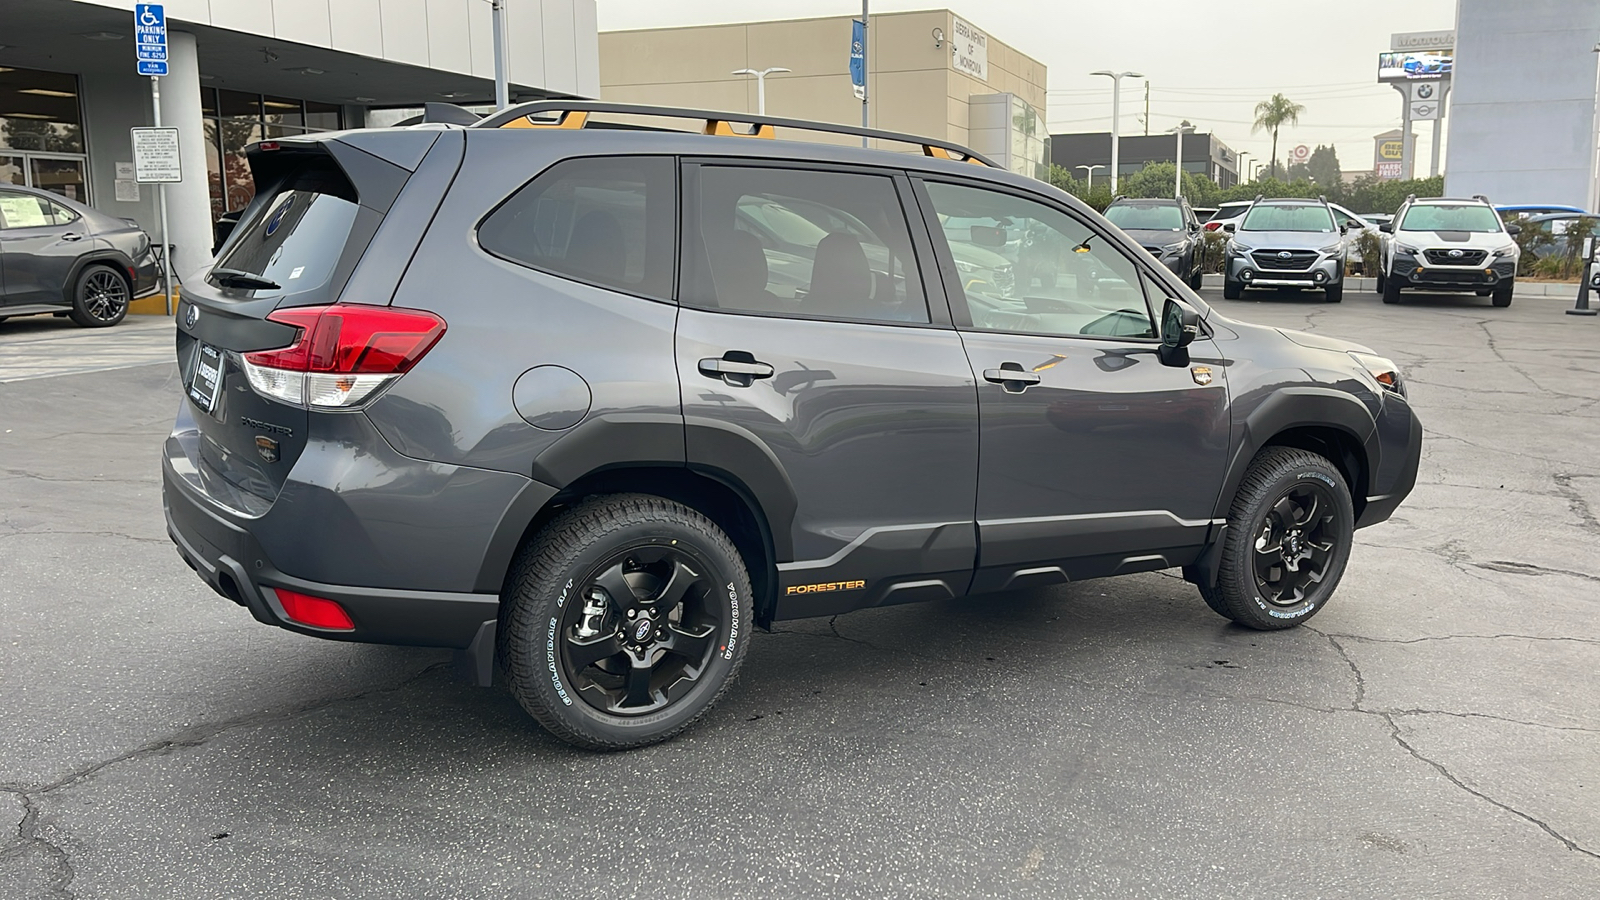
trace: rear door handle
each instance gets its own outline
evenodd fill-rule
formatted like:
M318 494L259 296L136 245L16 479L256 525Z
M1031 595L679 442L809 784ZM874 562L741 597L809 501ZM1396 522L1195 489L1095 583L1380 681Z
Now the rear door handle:
M1034 372L1024 370L1019 363L1011 362L1005 362L998 368L985 369L983 373L985 380L1002 385L1007 392L1020 393L1025 390L1027 386L1040 383L1042 379L1040 375Z
M748 387L757 379L770 378L774 373L774 367L761 361L728 358L729 354L725 354L723 358L706 358L699 361L698 368L701 373L709 377L718 378L731 386Z

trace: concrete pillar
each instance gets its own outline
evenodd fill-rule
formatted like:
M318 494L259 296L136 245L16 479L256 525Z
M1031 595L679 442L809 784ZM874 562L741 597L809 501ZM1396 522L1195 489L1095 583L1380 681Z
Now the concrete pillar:
M162 126L178 128L183 182L166 186L169 231L168 242L176 246L175 272L186 281L198 270L207 265L211 259L212 229L203 119L201 110L200 85L195 35L173 31L168 37L169 75L160 80ZM152 239L158 240L152 228Z

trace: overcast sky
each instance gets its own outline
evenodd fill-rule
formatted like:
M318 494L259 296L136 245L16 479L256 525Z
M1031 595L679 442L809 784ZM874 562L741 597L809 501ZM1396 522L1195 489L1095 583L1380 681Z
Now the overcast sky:
M1048 69L1051 132L1102 131L1110 129L1110 81L1086 74L1099 69L1142 72L1151 83L1150 133L1166 130L1185 118L1235 149L1267 159L1271 141L1265 133L1251 134L1254 103L1280 91L1306 107L1299 126L1285 129L1280 138L1280 160L1288 146L1334 143L1345 170L1372 169L1372 135L1400 126L1401 94L1376 82L1376 54L1388 49L1391 32L1444 30L1454 28L1456 0L1225 0L1219 3L1194 0L955 0L945 3L906 0L872 0L873 13L947 7L993 37L1045 63ZM835 0L597 0L600 30L692 25L861 13L859 2ZM1123 81L1123 133L1143 133L1143 80ZM1419 124L1417 175L1426 175L1432 124Z

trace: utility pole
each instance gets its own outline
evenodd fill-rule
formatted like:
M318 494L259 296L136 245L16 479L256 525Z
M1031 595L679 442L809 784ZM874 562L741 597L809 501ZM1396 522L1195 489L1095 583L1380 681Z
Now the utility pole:
M1184 119L1179 125L1170 130L1176 134L1175 177L1175 199L1182 200L1182 158L1183 136L1186 131L1195 131L1194 126Z
M862 29L862 125L863 129L869 128L869 102L868 98L869 68L868 40L869 18L869 0L863 0ZM868 146L868 139L863 135L862 142L863 149Z
M1093 75L1111 77L1113 84L1113 117L1111 133L1111 188L1114 196L1118 187L1119 175L1120 111L1120 82L1123 77L1142 78L1142 73L1132 72L1115 72L1108 70L1102 70L1089 73Z
M505 110L510 104L508 78L506 68L506 55L505 0L492 0L491 10L492 20L493 59L495 74L495 94L497 110Z
M1144 136L1149 136L1150 116L1150 83L1147 79L1144 83L1144 115L1143 119L1144 131Z

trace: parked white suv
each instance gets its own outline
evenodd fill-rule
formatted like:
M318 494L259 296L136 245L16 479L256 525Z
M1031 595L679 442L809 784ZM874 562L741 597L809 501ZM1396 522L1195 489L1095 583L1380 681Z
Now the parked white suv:
M1491 204L1482 195L1471 199L1433 198L1418 199L1410 195L1402 205L1392 222L1378 226L1383 235L1383 263L1376 279L1385 304L1399 303L1402 289L1417 289L1429 291L1472 291L1481 296L1491 296L1495 307L1508 307L1511 302L1520 250L1512 237L1521 230L1517 225L1505 226Z

